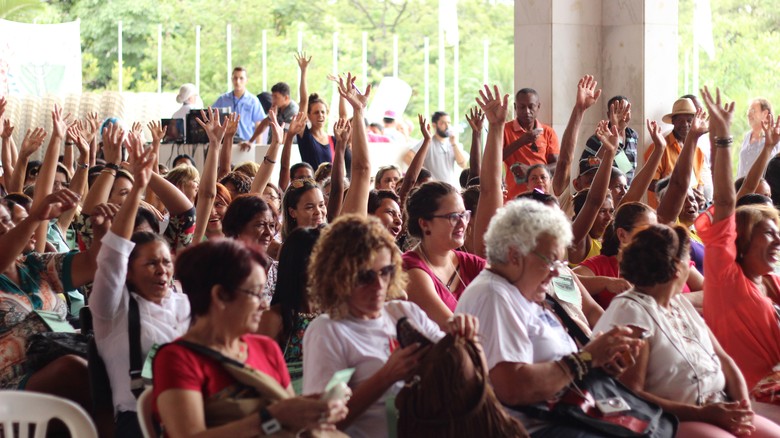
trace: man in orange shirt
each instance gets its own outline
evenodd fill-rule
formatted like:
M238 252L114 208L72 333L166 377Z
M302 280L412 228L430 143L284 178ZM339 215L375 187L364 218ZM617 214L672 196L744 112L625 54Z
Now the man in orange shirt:
M506 168L506 176L507 198L512 199L519 194L527 191L527 169L534 164L544 164L552 175L554 171L559 152L559 143L558 138L552 127L543 124L536 119L540 104L538 93L534 89L524 88L517 92L514 105L516 119L505 125L504 136L503 160Z
M666 136L667 146L663 154L648 191L648 204L656 209L658 203L655 191L657 181L670 175L676 163L696 112L696 108L691 100L687 98L679 98L674 104L671 113L664 116L661 121L674 125L673 131ZM700 189L703 187L702 170L704 163L704 156L701 149L697 148L694 155L693 177L696 179L691 181L691 187ZM650 144L645 155L645 163L654 149L655 144Z

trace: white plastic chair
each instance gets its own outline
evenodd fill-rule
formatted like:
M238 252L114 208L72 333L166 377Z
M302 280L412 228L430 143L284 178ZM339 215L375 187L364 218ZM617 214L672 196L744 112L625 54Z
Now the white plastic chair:
M137 415L141 430L144 438L155 438L157 437L152 418L152 387L147 387L137 399Z
M0 423L3 427L4 437L8 438L14 436L13 425L18 424L20 438L28 438L29 425L35 424L35 438L42 438L46 436L47 424L51 419L56 418L62 421L67 426L72 437L87 438L97 438L98 436L96 428L86 411L77 404L66 399L45 394L26 391L5 390L0 392Z

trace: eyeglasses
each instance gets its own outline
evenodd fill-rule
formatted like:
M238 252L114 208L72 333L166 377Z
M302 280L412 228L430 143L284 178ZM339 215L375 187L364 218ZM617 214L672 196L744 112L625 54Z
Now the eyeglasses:
M543 261L547 265L550 272L560 271L564 270L567 266L568 261L564 260L551 260L547 257L534 250L533 249L532 253Z
M396 268L395 265L388 265L376 271L377 270L364 270L359 272L357 280L359 285L368 285L373 284L380 278L385 281L389 281L390 277L394 274Z
M431 218L443 218L448 219L452 226L456 226L461 219L466 224L470 221L471 215L471 210L466 210L461 213L451 213L443 215L432 215Z
M256 290L241 288L237 288L238 291L245 294L255 297L262 301L271 301L272 295L269 293Z

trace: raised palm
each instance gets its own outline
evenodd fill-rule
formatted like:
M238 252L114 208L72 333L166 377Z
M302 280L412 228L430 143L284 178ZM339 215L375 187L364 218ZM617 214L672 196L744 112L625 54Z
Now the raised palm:
M592 75L587 75L582 77L578 83L577 95L576 100L576 105L580 108L584 110L596 103L601 94L601 89L596 89L597 82Z
M489 123L492 124L503 123L506 119L508 107L508 95L505 93L502 100L500 91L497 85L493 85L493 90L492 93L488 85L484 85L484 90L480 90L479 92L481 99L477 97L476 101L482 110Z
M371 91L371 84L368 85L364 93L360 93L355 84L356 77L348 72L346 80L339 78L339 94L349 102L354 109L364 109L367 105L368 98Z

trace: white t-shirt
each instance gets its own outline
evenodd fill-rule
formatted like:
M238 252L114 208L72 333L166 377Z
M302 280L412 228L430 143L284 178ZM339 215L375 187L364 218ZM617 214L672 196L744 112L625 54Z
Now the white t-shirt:
M457 188L460 187L459 180L459 174L455 172L456 158L455 153L450 139L440 140L437 136L433 136L423 165L427 169L432 173L434 179L448 183ZM421 141L411 149L416 153L419 152L423 142ZM456 145L462 154L466 154L460 146Z
M652 335L648 340L650 347L649 361L645 379L645 390L657 396L677 402L689 404L699 404L710 401L722 401L720 397L726 383L720 361L715 352L706 324L687 299L678 294L671 299L669 309L661 308L653 297L632 290L615 297L594 328L594 332L610 330L613 326L630 324L650 331Z
M348 384L353 390L377 372L387 361L396 343L396 322L403 316L407 316L419 331L434 342L442 338L444 334L434 322L414 303L401 301L393 301L385 304L381 317L370 320L363 320L349 316L335 321L326 314L319 315L308 327L303 338L303 368L303 394L322 393L335 372L347 368L357 369ZM395 396L402 387L404 382L399 381L374 403L344 431L351 437L362 437L371 438L387 436L386 399Z
M479 319L480 337L489 369L503 362L532 364L553 361L577 351L576 345L553 313L526 299L517 288L501 276L485 269L468 286L459 300L455 312L474 315ZM540 426L540 422L528 418L515 410L507 409L509 413L520 420L528 427ZM519 386L528 382L517 382Z

